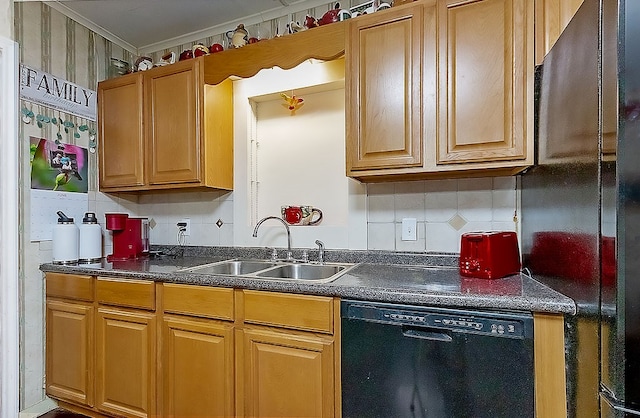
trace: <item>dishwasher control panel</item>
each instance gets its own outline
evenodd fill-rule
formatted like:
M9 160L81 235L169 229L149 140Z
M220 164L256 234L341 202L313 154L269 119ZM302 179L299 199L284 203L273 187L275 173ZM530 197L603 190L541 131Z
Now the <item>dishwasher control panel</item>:
M526 324L530 323L530 316L517 314L492 313L488 314L472 311L453 310L437 308L424 308L408 309L403 306L395 306L387 304L351 303L342 315L347 318L373 321L393 325L426 328L431 328L458 332L480 334L514 338L525 338L531 333Z

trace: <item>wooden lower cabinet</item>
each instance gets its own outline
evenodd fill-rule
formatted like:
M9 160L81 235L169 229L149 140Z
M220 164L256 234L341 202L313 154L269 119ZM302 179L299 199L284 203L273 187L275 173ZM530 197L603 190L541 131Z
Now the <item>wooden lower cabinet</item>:
M238 348L239 369L238 374L239 384L242 388L244 409L244 416L257 417L334 417L335 402L334 343L332 336L320 336L309 333L294 333L289 331L264 328L252 328L237 331L237 340L242 343Z
M146 417L155 415L156 349L156 319L154 313L138 312L108 308L99 308L97 313L96 382L96 406L101 411L129 417Z
M203 286L155 283L142 280L127 280L49 273L46 278L46 392L63 406L88 416L147 417L308 417L337 418L341 417L340 350L340 306L338 298ZM564 349L564 320L562 315L535 313L534 328L536 418L566 416L566 383Z
M234 417L234 387L233 324L220 321L173 316L165 317L162 340L163 354L163 416L178 417Z
M560 314L534 313L534 342L535 394L536 418L554 418L567 417L567 382L565 362L564 318ZM598 393L594 393L595 400Z
M47 345L46 358L46 392L51 396L91 407L93 406L94 382L93 351L94 353L93 338L94 323L93 314L93 306L88 303L57 300L48 298L46 304L46 315L47 319L46 336Z

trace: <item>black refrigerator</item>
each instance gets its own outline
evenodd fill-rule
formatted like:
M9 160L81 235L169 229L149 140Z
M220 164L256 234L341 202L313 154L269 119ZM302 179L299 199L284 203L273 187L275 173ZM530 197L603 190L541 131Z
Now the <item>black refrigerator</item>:
M521 234L524 265L535 278L568 295L576 301L578 315L565 318L567 394L569 417L640 417L640 0L586 0L536 71L536 165L521 175L522 229Z

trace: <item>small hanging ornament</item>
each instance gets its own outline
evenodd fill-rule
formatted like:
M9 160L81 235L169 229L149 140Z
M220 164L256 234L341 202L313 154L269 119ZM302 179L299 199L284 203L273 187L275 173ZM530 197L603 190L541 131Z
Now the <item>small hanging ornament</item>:
M87 126L89 137L89 150L91 153L95 153L97 145L96 140L96 132L94 128L95 127L89 127Z
M293 93L293 91L291 96L290 96L285 93L281 93L281 97L284 99L285 103L283 106L287 107L289 111L290 111L292 116L294 115L296 110L297 110L304 105L304 101L302 98L296 97Z
M26 124L30 124L33 119L35 115L34 114L32 110L33 109L27 108L25 104L21 109L22 117L22 122Z
M55 142L58 146L59 145L61 144L62 136L61 132L60 132L63 121L60 115L60 112L58 112L58 118L54 118L52 121L58 128L58 130L56 134L56 138Z

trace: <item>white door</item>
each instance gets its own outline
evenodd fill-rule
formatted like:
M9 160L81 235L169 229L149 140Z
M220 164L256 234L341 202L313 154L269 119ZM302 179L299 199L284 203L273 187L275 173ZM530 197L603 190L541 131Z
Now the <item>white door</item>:
M17 128L18 112L18 71L17 44L9 39L0 36L0 89L3 93L0 97L0 141L3 153L0 180L0 354L0 417L17 417L19 408L19 362L18 297L18 195L19 149Z

